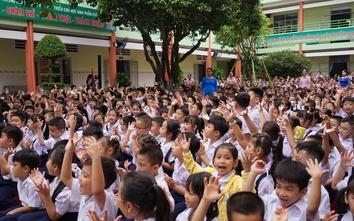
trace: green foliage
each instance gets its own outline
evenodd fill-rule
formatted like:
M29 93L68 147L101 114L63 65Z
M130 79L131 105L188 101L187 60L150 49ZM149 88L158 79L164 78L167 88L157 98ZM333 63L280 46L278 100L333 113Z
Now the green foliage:
M254 69L256 76L261 73L261 64L259 60L255 55L256 54L255 47L255 41L257 36L262 35L267 35L269 32L268 24L269 26L269 20L264 14L261 8L260 0L248 0L246 1L242 1L242 13L235 14L234 21L231 25L226 25L221 28L221 30L215 33L215 41L221 45L223 50L229 53L233 53L237 52L238 58L242 63L242 73L244 74L243 78L251 78L252 74L252 70Z
M181 84L183 83L184 75L183 71L180 65L179 64L178 78L178 83Z
M270 76L272 77L276 76L285 78L289 75L291 77L296 77L300 75L303 69L311 70L311 63L309 59L303 55L301 55L296 52L295 52L288 50L282 50L284 51L275 52L268 54L267 57L263 58L263 60L265 64Z
M44 36L38 43L36 47L34 52L35 58L51 58L53 59L63 57L67 55L65 44L55 35L51 34Z
M116 82L120 83L119 84L119 86L127 87L131 86L132 82L131 81L127 75L127 74L123 72L118 72L120 73L116 73Z
M225 78L225 74L224 69L218 68L213 68L213 76L218 79L223 79Z
M41 73L40 76L43 77L62 77L65 76L61 73Z
M42 65L41 68L44 69L52 68L53 69L60 69L62 65L60 64L50 64L48 65Z
M55 85L59 88L64 87L65 85L64 83L58 82L43 82L41 83L43 87L54 87Z

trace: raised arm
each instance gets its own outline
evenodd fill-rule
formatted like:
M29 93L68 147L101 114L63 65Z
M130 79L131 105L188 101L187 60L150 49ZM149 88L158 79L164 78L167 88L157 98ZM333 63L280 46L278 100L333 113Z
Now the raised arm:
M104 189L105 185L105 182L103 170L101 162L101 158L100 153L98 141L93 137L91 136L86 138L83 144L83 145L92 159L92 193L94 197L95 201L101 210L103 210L105 204L106 198L106 194Z
M318 212L318 210L321 200L321 186L323 173L324 174L329 172L329 170L325 170L323 171L319 168L317 159L316 158L314 162L311 158L307 162L307 169L306 167L307 172L311 175L312 179L311 189L310 192L307 207L306 214L307 220L313 220Z
M337 190L338 190L337 184L341 181L342 181L347 167L354 167L354 165L352 162L353 158L354 160L353 150L350 151L346 150L346 151L341 153L341 159L340 164L332 180L332 184L331 185L332 189Z

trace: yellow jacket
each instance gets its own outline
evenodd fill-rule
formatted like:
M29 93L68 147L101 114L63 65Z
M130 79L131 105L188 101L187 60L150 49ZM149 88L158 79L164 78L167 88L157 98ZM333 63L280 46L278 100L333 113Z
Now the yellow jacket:
M220 221L227 221L227 206L226 208L228 198L233 194L237 192L243 191L243 187L248 177L249 173L246 173L242 172L242 177L236 174L233 176L231 178L227 183L224 189L224 195L218 202L218 208L219 212L218 219ZM186 153L183 153L184 163L184 164L186 168L190 174L193 174L201 172L205 172L212 173L216 171L216 168L208 166L207 168L203 168L195 162L192 155L190 151Z

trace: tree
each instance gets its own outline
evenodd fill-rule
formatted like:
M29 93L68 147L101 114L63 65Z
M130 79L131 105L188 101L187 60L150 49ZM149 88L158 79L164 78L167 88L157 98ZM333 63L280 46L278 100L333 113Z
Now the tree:
M131 86L132 82L131 81L127 75L127 74L123 72L118 72L120 73L116 73L116 82L120 83L119 84L119 86L127 87Z
M284 50L277 52L269 53L263 60L267 67L269 74L274 77L276 76L285 78L289 75L291 77L295 77L299 76L303 69L310 70L311 68L311 61L306 57L305 56L289 50Z
M85 1L92 6L97 6L99 17L101 21L113 21L116 26L123 25L138 30L141 34L143 41L144 54L147 61L151 66L155 74L155 80L161 87L175 90L178 86L178 73L179 63L183 61L199 47L201 43L205 41L211 32L219 31L222 26L232 24L234 18L240 17L245 12L242 10L244 4L248 4L246 0L141 0L69 0L69 3L74 7ZM192 39L192 44L187 52L183 55L179 55L179 50L182 40L188 37ZM36 1L30 0L17 0L28 5L40 2L45 3L46 9L50 8L52 0L40 0ZM151 38L158 32L161 42L156 42ZM162 56L160 59L156 49L157 45L162 47ZM168 51L171 50L171 59L169 60ZM164 78L166 70L169 81ZM241 24L246 26L249 24Z
M256 56L255 41L257 36L266 35L269 31L268 25L269 21L261 9L260 0L241 0L242 4L242 13L234 14L233 22L232 25L226 25L222 27L220 31L216 32L216 42L218 42L226 52L232 53L236 53L238 58L242 63L242 71L244 78L251 77L251 73L253 73L253 80L254 82L256 73L253 72L252 62L253 64L258 64L258 60Z
M64 83L62 83L62 79L63 75L60 71L61 66L60 64L56 64L56 60L61 57L67 56L66 46L56 35L50 34L43 37L38 43L35 49L34 54L35 58L46 58L50 60L50 64L41 66L41 70L47 70L47 73L41 73L42 82L42 86L52 87L55 86L64 86Z

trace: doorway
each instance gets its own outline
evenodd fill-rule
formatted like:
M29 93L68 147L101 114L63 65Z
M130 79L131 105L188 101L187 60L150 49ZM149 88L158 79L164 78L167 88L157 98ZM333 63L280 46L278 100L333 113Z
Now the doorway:
M198 82L201 82L203 77L205 76L206 70L206 66L204 61L203 63L198 65Z
M122 73L120 72L126 73L129 78L130 78L130 65L129 61L125 60L118 60L116 61L117 69L117 73Z
M349 56L331 56L329 59L330 66L328 67L330 68L329 72L331 77L334 77L336 74L339 78L340 77L343 70L348 70L349 60Z

